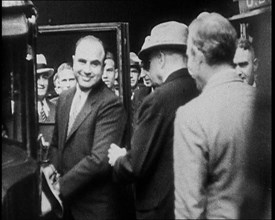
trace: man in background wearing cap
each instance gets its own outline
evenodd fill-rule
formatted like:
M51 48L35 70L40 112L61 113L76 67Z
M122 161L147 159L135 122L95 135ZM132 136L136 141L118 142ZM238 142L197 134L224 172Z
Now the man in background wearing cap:
M135 183L136 199L136 213L138 219L174 219L174 204L173 159L173 126L176 109L180 106L188 102L198 94L195 83L187 71L186 43L188 31L187 26L178 22L172 21L159 24L152 29L151 35L146 38L141 50L139 56L144 64L144 68L148 70L153 83L158 86L153 93L146 97L137 112L137 123L131 141L131 148L127 153L125 148L120 148L113 143L109 150L109 162L114 168L114 178L119 181L131 181Z
M236 31L227 19L216 13L209 14L204 12L197 17L190 25L187 43L188 67L190 73L195 80L197 85L203 92L197 97L178 109L175 120L174 139L175 204L175 218L180 219L240 219L240 208L243 197L243 193L245 185L244 170L247 151L247 141L253 117L252 113L254 106L255 88L244 83L236 73L233 64L233 59L236 47Z
M135 114L137 110L145 98L147 96L154 91L154 87L152 86L152 82L149 76L149 75L148 71L145 70L141 64L141 69L140 78L142 79L143 83L138 85L138 88L135 92L132 102L133 109L134 111L132 117L133 115L133 128L135 127L136 121L136 117L137 115Z
M44 138L46 142L50 142L51 140L54 127L55 119L55 104L48 100L47 95L49 83L49 79L53 74L54 71L53 68L48 68L45 56L42 54L37 54L37 87L38 103L39 125L39 132L42 133Z
M137 55L133 52L130 52L130 76L131 92L132 92L131 96L131 100L133 100L135 92L135 90L139 89L138 85L138 81L141 70L140 64L140 60Z
M117 77L117 73L116 68L114 56L111 52L107 51L106 53L106 57L104 61L104 68L103 72L102 77L103 82L107 85L106 86L114 92L116 93L115 82Z
M147 91L151 89L149 87L141 86L139 84L139 79L141 72L141 61L138 57L134 52L130 52L130 76L131 90L132 94L131 94L132 114L132 127L134 130L135 122L135 114L138 108L142 102L146 95L148 95L150 92Z

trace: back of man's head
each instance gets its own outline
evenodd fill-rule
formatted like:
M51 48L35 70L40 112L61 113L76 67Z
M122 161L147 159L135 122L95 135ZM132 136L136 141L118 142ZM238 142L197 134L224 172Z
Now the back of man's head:
M172 49L166 48L168 49L160 50L168 56L171 57L171 63L178 62L182 62L186 64L187 63L187 59L186 50L179 49L175 48L170 48Z
M211 66L212 65L227 63L228 64L232 64L236 48L237 33L234 28L226 18L217 13L209 13L203 12L194 20L192 22L189 27L189 32L188 41L190 41L204 54L207 64Z

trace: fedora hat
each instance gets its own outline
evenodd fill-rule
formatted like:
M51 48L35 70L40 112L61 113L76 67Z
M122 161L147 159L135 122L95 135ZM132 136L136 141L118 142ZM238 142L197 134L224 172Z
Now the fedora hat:
M157 25L153 28L150 35L146 37L141 49L139 53L139 56L142 60L146 54L153 49L158 48L174 48L186 50L188 32L188 28L185 24L174 21L168 21L170 22L165 22Z
M48 78L53 75L54 71L54 69L53 68L49 68L47 65L46 59L44 55L42 54L37 54L36 58L37 64L37 74L42 74L46 73L48 74Z
M43 216L52 211L60 218L64 217L63 216L64 210L62 199L61 201L59 194L53 187L52 179L55 178L52 176L57 175L57 173L53 165L49 164L51 165L44 166L41 167L42 179L42 197L41 204L42 214Z

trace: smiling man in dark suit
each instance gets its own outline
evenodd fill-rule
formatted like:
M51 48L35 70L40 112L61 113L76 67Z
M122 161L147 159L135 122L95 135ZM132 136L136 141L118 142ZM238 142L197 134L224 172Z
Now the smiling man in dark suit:
M74 220L97 219L119 219L126 218L123 203L123 197L122 187L117 185L112 182L111 173L111 168L108 163L107 152L109 146L112 142L121 143L125 126L126 116L123 105L117 96L110 90L106 86L102 80L103 64L105 53L102 42L96 37L90 35L78 40L73 58L73 67L77 82L76 87L69 89L61 94L57 104L57 110L56 125L53 138L51 145L51 149L56 151L51 157L54 165L57 169L61 176L54 186L56 190L60 191L61 198L66 201Z

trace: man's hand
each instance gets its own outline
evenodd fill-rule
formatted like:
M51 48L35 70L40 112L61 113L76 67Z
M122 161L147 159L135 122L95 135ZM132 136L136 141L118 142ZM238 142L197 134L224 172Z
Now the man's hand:
M59 181L60 175L55 168L54 165L51 164L43 168L43 171L45 175L49 179L50 183L51 184L53 188L57 193L58 195L60 192L60 185Z
M57 191L58 196L60 193L60 184L58 179L57 182L56 180L53 184L53 188Z
M43 191L42 190L41 199L41 212L42 216L46 215L48 213L51 211L52 211L52 206L48 199Z
M125 148L121 148L115 144L112 143L110 146L109 151L108 149L109 164L112 166L114 166L115 163L118 158L122 156L125 156L127 152Z

